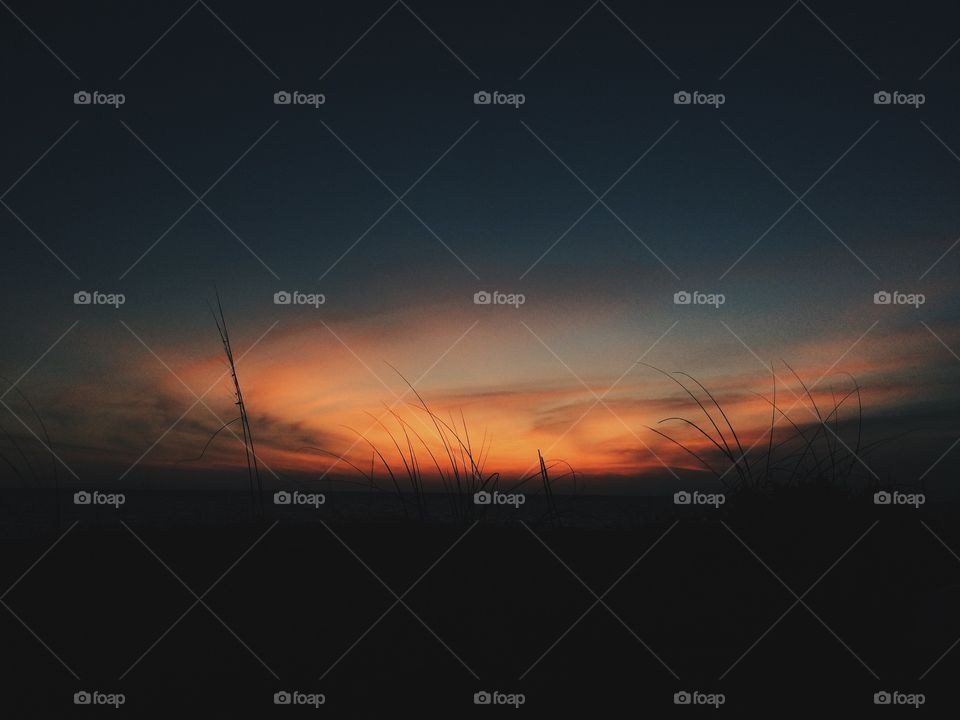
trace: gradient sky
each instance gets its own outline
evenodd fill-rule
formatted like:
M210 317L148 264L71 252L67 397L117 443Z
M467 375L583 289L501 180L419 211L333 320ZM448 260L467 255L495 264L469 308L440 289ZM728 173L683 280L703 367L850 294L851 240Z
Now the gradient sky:
M3 248L0 372L18 384L45 417L63 459L78 475L150 483L171 468L201 473L242 463L242 449L224 433L201 463L183 464L233 411L209 306L218 287L238 354L255 344L239 368L262 457L276 472L322 473L330 462L301 450L308 444L370 462L355 438L406 389L396 367L439 412L463 415L474 437L489 433L490 469L516 475L530 468L539 449L604 484L623 477L634 487L692 465L689 458L645 428L670 415L695 416L677 388L638 361L693 374L724 398L747 438L757 439L768 421L769 362L786 384L786 360L808 383L820 380L821 401L859 381L872 439L914 429L876 472L901 482L915 482L956 439L960 338L957 295L960 171L957 94L960 50L945 54L960 32L959 18L932 2L907 16L860 2L845 8L791 6L653 3L644 5L572 3L366 4L308 9L284 2L247 10L220 3L195 6L149 49L186 9L159 3L40 7L13 1L0 23L0 49L8 111L2 117ZM525 93L523 108L475 106L471 96L480 89ZM327 296L320 309L275 306L274 292L293 289ZM124 292L122 309L74 306L74 291ZM79 89L126 93L122 108L73 106ZM274 91L325 92L321 109L273 105ZM874 91L925 92L923 108L875 106ZM721 109L673 105L674 91L724 92ZM29 443L22 400L11 392L2 426ZM678 289L725 294L720 309L674 305ZM921 308L874 305L879 289L925 293ZM525 294L522 308L476 306L478 289ZM957 466L949 453L930 476L947 480ZM414 423L418 415L407 395L396 408ZM212 385L206 403L182 414ZM795 421L812 419L800 404Z

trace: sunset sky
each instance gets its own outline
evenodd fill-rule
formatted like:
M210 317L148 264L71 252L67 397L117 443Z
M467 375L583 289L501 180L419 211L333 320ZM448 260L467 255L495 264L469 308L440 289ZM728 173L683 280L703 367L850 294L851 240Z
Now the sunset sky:
M388 407L425 428L401 373L439 414L463 417L474 441L490 441L488 469L518 477L544 456L564 460L598 487L641 489L694 468L691 458L646 428L669 416L697 418L695 405L651 366L692 374L716 394L751 445L770 425L771 362L778 377L778 397L798 425L814 419L784 361L828 404L860 383L869 441L913 430L871 470L885 480L912 483L925 474L945 486L957 470L958 405L960 176L957 84L960 50L946 54L957 32L938 25L935 5L906 19L824 7L818 18L798 4L753 47L784 10L760 5L747 23L722 9L688 33L682 7L595 6L565 35L589 5L562 12L502 2L453 11L442 4L374 4L310 11L283 2L268 16L226 5L215 15L199 4L151 47L180 14L159 2L40 19L25 2L15 9L28 24L42 27L47 49L11 17L0 25L0 62L17 66L4 80L0 287L1 375L15 381L43 416L62 460L79 478L144 484L193 481L243 464L242 446L223 432L200 462L188 462L235 409L210 306L218 290L231 331L258 452L272 471L320 476L332 461L303 448L319 447L369 466L370 452L357 431L385 450L389 440L373 423ZM10 392L0 409L3 429L29 444L34 430L20 395ZM73 105L73 93L83 89L126 94L119 108ZM874 105L879 89L926 94L921 108ZM73 294L83 290L125 294L121 308L74 305ZM721 108L674 105L679 90L725 94ZM273 104L279 90L326 94L321 108ZM474 105L479 90L525 94L523 107ZM321 307L275 305L280 290L324 294ZM721 307L674 304L677 291L724 294ZM920 307L874 304L877 291L924 294ZM524 305L476 305L477 291L523 294Z

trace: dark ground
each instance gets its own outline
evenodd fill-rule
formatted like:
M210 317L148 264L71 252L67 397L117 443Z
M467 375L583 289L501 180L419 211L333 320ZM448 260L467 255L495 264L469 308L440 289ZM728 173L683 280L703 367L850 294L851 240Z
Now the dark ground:
M136 514L132 497L120 512L64 506L59 532L50 516L47 530L5 536L0 591L14 583L76 519L77 523L2 599L0 625L4 718L104 715L111 717L194 716L472 717L515 712L510 708L473 706L473 693L483 689L526 694L520 713L542 717L582 710L598 717L716 712L710 707L674 707L673 694L680 690L725 693L723 714L741 717L746 709L774 716L844 709L859 715L916 713L912 708L875 708L872 694L881 690L926 694L923 712L941 715L957 706L958 649L927 671L960 637L960 561L942 543L960 550L956 508L932 503L918 510L875 506L867 500L803 492L780 497L733 500L719 510L691 510L660 502L648 522L632 527L558 527L529 515L526 523L482 522L475 526L345 517L330 504L311 515L269 512L264 522L157 523ZM325 694L326 704L317 710L274 706L273 693L283 689ZM123 692L127 700L120 710L73 706L74 691ZM351 648L379 617L427 570L408 595ZM10 493L4 502L9 515L24 498ZM604 598L567 635L563 634L596 602L591 590ZM768 630L797 600L773 573L803 600ZM563 635L529 674L519 678Z

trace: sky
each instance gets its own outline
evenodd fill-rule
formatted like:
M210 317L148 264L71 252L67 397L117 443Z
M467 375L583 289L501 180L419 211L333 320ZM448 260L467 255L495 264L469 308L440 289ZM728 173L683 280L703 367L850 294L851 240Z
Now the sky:
M4 93L0 227L5 261L0 268L4 456L24 447L43 468L42 434L27 399L44 419L64 478L119 484L201 483L241 469L244 448L225 430L196 461L209 436L237 413L210 307L220 293L259 454L272 473L322 476L333 462L312 447L369 465L370 441L390 456L391 439L375 421L390 409L429 436L408 381L436 412L489 442L488 469L519 478L535 467L538 453L575 468L592 487L636 491L698 476L691 456L649 428L668 430L694 450L707 442L675 416L702 421L697 405L657 369L689 373L713 392L750 445L769 432L773 378L800 428L816 416L796 377L826 406L858 384L870 441L910 432L858 470L885 483L933 482L948 490L956 467L960 333L957 298L960 172L958 19L950 9L930 2L908 17L864 2L846 6L679 3L366 3L306 8L285 1L246 9L223 3L10 4L0 22ZM123 306L74 304L75 292L123 293ZM121 106L73 104L77 91L124 94ZM843 405L837 435L854 444L856 408L853 397ZM473 103L479 91L524 94L521 106ZM320 106L274 104L279 91L325 95ZM674 103L681 91L724 96L720 106ZM281 291L324 296L319 305L276 305ZM923 96L923 104L874 104L878 91ZM923 297L923 304L875 304L878 291ZM475 304L478 291L523 298L522 304ZM715 304L676 304L684 291Z

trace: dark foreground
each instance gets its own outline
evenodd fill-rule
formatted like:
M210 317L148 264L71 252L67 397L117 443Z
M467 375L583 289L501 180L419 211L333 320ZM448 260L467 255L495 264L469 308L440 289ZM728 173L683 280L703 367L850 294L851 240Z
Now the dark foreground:
M101 508L69 508L58 527L4 534L0 570L0 671L3 682L0 716L13 718L82 716L133 717L409 717L568 716L578 711L589 717L740 716L749 709L774 716L843 710L862 716L918 714L912 706L877 707L874 693L889 692L893 704L924 700L919 714L954 714L959 704L960 649L951 649L960 634L960 527L956 508L929 504L918 509L879 506L830 494L796 493L784 497L734 500L718 510L678 508L664 502L639 526L557 524L532 515L464 525L342 516L333 510L269 512L263 521L149 522L128 506L113 514ZM523 703L520 707L473 704L476 692L504 693L497 700ZM275 705L274 694L285 690L296 701L323 705ZM75 706L74 693L96 691L92 706ZM675 692L697 693L691 706L675 705ZM124 695L120 709L102 704Z

